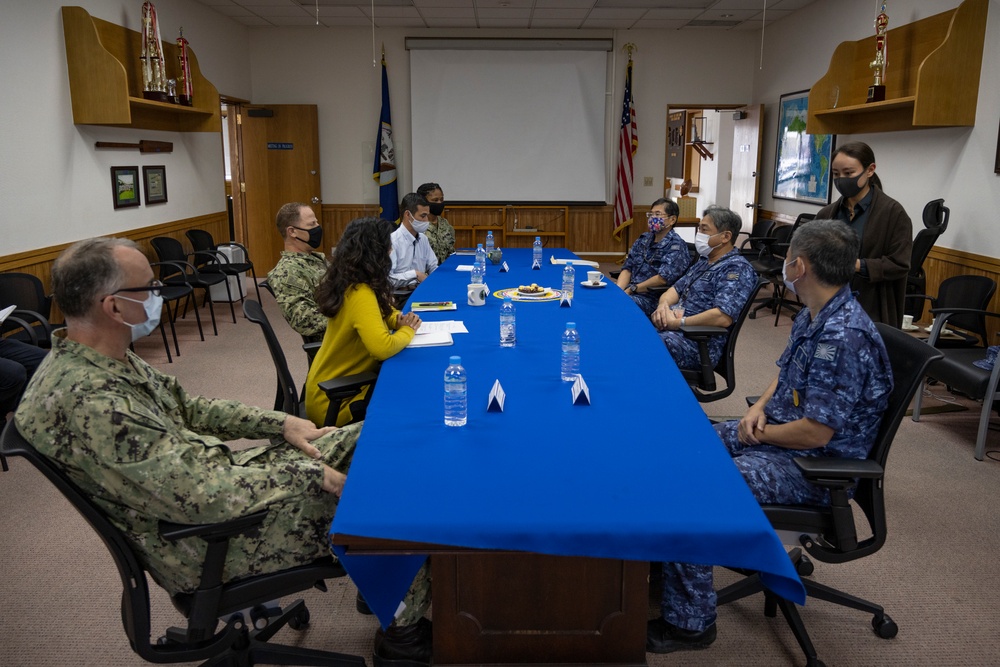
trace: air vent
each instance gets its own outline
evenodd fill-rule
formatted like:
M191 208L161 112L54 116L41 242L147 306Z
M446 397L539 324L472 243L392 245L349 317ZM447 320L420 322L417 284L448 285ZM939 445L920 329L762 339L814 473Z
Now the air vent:
M692 20L684 27L734 27L739 25L744 21L734 20Z

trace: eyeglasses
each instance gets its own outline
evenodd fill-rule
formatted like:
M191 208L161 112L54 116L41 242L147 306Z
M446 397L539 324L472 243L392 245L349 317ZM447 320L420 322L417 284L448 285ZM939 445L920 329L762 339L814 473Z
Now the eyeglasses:
M657 218L663 218L665 219L673 216L662 213L651 211L646 213L647 219L656 217Z
M144 292L148 291L157 296L160 296L162 288L164 287L163 283L158 280L153 280L150 284L142 287L122 288L113 293L114 294L122 292Z

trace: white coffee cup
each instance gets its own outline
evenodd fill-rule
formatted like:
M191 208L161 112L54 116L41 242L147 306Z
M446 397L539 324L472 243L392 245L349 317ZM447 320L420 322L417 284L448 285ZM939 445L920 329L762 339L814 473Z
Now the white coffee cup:
M489 289L487 285L479 283L474 283L467 286L467 299L468 305L475 306L483 306L489 293Z
M588 271L587 273L588 281L592 284L599 284L603 279L603 273L600 271Z
M902 325L904 329L908 329L913 327L913 315L903 315L903 321Z

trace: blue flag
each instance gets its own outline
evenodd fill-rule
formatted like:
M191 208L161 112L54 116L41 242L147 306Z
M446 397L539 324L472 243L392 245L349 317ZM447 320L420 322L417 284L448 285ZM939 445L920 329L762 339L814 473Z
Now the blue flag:
M376 148L373 171L373 178L379 186L380 217L393 222L399 222L399 200L396 179L395 153L393 144L389 93L386 64L383 52L382 67L382 96L381 111L376 143Z

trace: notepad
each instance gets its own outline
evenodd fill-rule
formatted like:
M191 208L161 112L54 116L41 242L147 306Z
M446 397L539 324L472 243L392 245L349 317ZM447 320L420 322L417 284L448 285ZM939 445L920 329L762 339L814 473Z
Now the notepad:
M410 302L410 310L414 312L452 311L457 309L456 303L451 301L440 301L436 302Z
M407 347L422 347L449 346L453 344L453 339L451 333L444 331L435 332L415 335Z
M3 323L10 314L16 309L16 305L12 305L0 310L0 323Z

